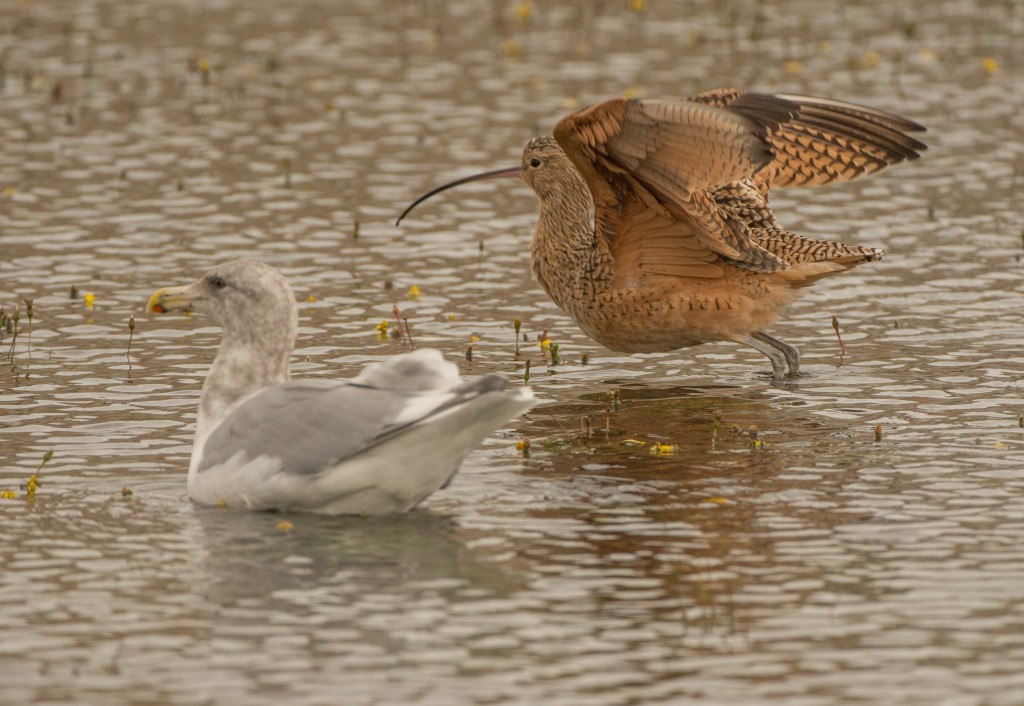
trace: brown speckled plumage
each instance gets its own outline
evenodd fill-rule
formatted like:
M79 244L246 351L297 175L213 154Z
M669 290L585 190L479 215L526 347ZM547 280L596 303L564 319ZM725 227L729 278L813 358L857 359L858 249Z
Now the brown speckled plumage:
M767 201L770 188L822 184L850 180L904 160L916 159L926 146L906 134L925 128L893 114L834 100L719 89L678 101L612 99L569 115L557 124L552 137L538 137L527 142L519 170L496 171L489 176L517 173L537 192L541 212L531 245L532 270L543 289L593 338L614 351L654 353L723 339L749 345L769 357L775 378L799 373L799 351L763 332L805 286L820 278L881 257L883 250L797 236L779 225Z

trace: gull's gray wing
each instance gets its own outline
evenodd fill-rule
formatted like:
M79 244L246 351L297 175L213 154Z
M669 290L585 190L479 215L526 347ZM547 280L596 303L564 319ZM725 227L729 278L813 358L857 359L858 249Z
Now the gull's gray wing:
M311 380L294 381L265 390L244 402L217 427L204 444L199 471L204 471L227 461L241 450L249 460L267 455L281 460L283 474L312 475L397 435L410 426L488 392L504 389L507 380L497 375L488 375L467 381L449 389L424 392L390 389L361 383Z

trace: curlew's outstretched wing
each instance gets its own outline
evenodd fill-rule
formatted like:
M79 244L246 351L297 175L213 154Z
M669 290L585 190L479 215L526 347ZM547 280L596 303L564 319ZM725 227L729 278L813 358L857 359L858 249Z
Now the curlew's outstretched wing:
M693 252L695 244L736 265L757 271L785 270L787 261L759 244L734 208L722 208L714 196L717 188L750 179L765 197L769 186L790 186L847 180L902 160L916 158L924 145L903 133L924 128L892 114L837 101L720 89L703 93L681 102L613 99L567 116L554 128L555 139L582 174L594 196L597 229L618 259L620 234L628 233L633 249L646 242L643 224L655 216L663 256L669 225L677 222L675 237L686 240L684 250ZM658 257L633 254L639 274L653 270L643 262ZM675 268L670 265L659 270L670 275ZM678 273L689 275L686 264Z
M917 159L927 146L905 133L926 131L924 126L893 113L841 101L797 95L779 94L773 97L788 101L797 109L789 119L769 128L765 137L772 150L772 159L762 174L767 186L782 187L823 184L848 180L875 172L900 161ZM745 114L756 113L763 95L730 88L711 90L692 96L688 100Z
M596 224L615 254L618 249L615 238L620 231L633 231L632 241L642 240L642 227L636 224L649 218L642 210L626 206L638 201L659 216L658 227L664 238L666 222L679 222L683 227L678 236L696 241L700 246L732 261L760 269L773 270L785 267L784 263L749 239L741 223L734 223L716 207L707 189L751 176L770 163L772 155L765 138L767 126L789 118L791 109L787 101L768 102L759 116L751 116L701 103L613 99L567 116L555 126L554 137L583 176L595 198Z

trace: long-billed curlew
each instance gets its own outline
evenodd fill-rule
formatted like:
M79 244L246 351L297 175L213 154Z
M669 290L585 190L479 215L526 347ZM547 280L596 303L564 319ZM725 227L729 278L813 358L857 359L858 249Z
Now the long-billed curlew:
M666 351L714 341L732 341L750 346L770 358L775 379L799 374L799 351L764 331L811 282L883 256L883 250L801 237L779 226L768 203L769 188L842 182L918 156L927 147L905 133L925 130L923 126L891 113L830 99L718 89L677 101L613 99L573 113L556 124L553 137L539 136L526 143L520 166L473 175L435 188L412 203L398 220L431 195L473 180L518 175L536 192L541 213L531 243L532 272L545 291L591 338L611 349L627 353Z

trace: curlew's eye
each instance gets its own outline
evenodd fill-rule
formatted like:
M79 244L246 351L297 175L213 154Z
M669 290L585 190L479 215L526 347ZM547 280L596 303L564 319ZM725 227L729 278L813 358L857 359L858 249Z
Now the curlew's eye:
M208 278L208 282L211 287L218 290L227 287L227 282L221 277L216 275L212 275Z
M529 163L532 168L536 168L540 167L542 163L540 159L536 157L535 157L531 159Z

